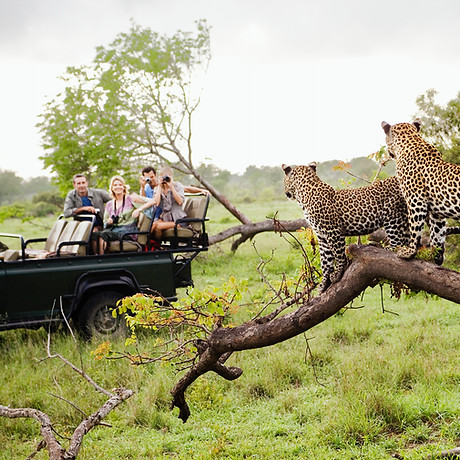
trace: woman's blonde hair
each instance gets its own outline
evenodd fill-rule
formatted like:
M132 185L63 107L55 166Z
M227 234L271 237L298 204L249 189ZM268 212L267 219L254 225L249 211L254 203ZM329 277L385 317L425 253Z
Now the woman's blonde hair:
M113 192L113 184L115 180L117 180L121 182L124 188L124 195L127 195L128 193L129 187L126 183L123 177L119 175L116 175L111 178L110 183L109 190L110 194L114 199L115 197L115 196Z

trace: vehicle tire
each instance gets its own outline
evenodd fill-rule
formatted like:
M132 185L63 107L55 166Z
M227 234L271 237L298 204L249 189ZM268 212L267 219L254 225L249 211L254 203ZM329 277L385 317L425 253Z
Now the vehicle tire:
M115 291L103 291L95 294L88 298L80 308L77 319L77 326L81 334L86 338L107 338L114 339L126 336L127 332L127 327L124 319L124 315L113 317L112 312L113 308L115 308L118 301L125 296L123 293Z

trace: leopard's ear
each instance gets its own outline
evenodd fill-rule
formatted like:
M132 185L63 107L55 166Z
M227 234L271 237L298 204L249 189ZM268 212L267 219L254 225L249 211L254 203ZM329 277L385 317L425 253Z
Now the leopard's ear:
M284 169L285 175L289 175L292 170L293 169L289 166L284 164L282 166L283 171Z
M388 135L391 127L391 125L384 121L382 121L381 126L386 134Z
M417 132L421 131L420 130L421 124L421 120L419 119L415 119L412 124L413 124L413 125L416 129Z
M316 162L312 162L307 165L316 173L317 168L317 164Z

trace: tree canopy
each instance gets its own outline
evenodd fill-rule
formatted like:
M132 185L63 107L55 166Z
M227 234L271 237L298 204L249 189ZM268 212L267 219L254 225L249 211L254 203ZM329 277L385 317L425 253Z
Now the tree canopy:
M419 96L416 101L419 110L417 115L421 120L421 131L427 140L435 145L443 153L445 160L455 163L460 163L460 92L457 97L451 100L444 106L438 104L435 100L437 93L434 89L430 89L424 94Z
M205 21L197 21L195 34L179 31L170 37L158 34L150 29L132 24L129 33L120 33L110 45L96 48L96 56L91 64L78 67L69 67L62 77L66 85L65 90L47 103L38 126L41 132L45 153L42 157L44 164L57 174L57 182L63 191L67 190L74 173L86 173L97 186L107 185L109 179L115 172L126 173L148 163L171 163L181 161L183 172L190 173L188 166L193 167L190 142L191 132L191 117L199 102L199 91L192 86L192 75L206 70L210 59L209 30Z

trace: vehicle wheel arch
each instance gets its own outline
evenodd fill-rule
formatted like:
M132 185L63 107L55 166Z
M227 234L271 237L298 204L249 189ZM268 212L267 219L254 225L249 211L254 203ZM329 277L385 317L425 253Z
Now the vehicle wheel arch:
M92 326L88 323L94 320L94 315L99 315L100 322L102 313L101 306L101 302L109 301L110 307L114 308L117 300L141 291L134 276L128 272L123 271L111 272L85 273L78 281L76 287L71 316L80 333L84 336L88 338L94 335L91 330ZM113 327L108 324L108 316L106 313L106 320L107 332ZM99 310L99 313L92 312L93 309ZM105 327L101 325L101 330Z
M88 298L102 291L117 291L126 296L141 292L141 290L134 275L130 272L126 270L109 271L105 271L89 272L84 274L77 280L74 298L72 304L71 315L73 316L78 313L79 307L88 300Z

